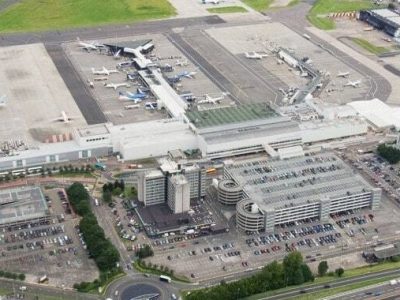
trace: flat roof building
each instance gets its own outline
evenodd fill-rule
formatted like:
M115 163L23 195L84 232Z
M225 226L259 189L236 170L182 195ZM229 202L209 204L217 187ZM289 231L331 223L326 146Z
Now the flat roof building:
M326 221L331 213L366 207L375 209L380 205L381 190L370 186L362 177L358 175L338 157L332 153L321 153L317 155L300 157L283 160L254 159L241 161L225 166L224 173L225 178L229 178L242 186L245 194L244 199L237 203L237 224L239 228L248 231L257 231L264 230L270 232L274 231L274 226L308 218L316 217Z
M139 200L143 202L145 206L155 205L158 204L165 203L166 191L166 182L165 175L159 170L153 170L147 171L142 173L139 180L138 189L138 196Z
M44 196L40 188L35 186L29 186L25 187L21 187L12 189L0 190L0 225L20 222L43 218L49 215L48 207Z

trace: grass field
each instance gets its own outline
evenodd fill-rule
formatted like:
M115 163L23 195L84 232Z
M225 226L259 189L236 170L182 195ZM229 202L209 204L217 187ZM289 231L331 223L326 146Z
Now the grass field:
M375 8L375 6L371 0L317 0L314 4L309 13L307 17L310 22L316 27L325 30L330 30L335 28L335 24L333 20L326 17L326 15L333 12L338 12L357 11L363 9Z
M259 11L263 11L269 8L270 4L274 1L272 0L242 0L245 4L251 7L255 10Z
M130 22L169 17L175 14L175 8L166 0L80 0L22 0L21 2L10 7L0 14L0 32L25 31L34 31L58 29L73 27L93 26L99 24L106 24Z
M387 48L379 46L376 46L372 44L368 41L364 39L358 38L351 38L351 39L353 42L367 51L373 54L378 55L382 54L386 52L387 52L391 51Z
M6 295L10 293L11 292L13 291L11 290L0 287L0 296ZM0 0L0 4L1 2L3 0Z
M247 11L244 7L240 6L228 6L224 7L208 8L207 11L209 11L211 13L240 13L247 12Z

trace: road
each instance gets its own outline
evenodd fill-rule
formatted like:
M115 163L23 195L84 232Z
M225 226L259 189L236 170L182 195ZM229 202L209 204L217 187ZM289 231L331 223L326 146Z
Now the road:
M60 31L60 30L44 32L26 33L0 34L0 46L7 46L29 44L35 43L56 44L58 45L64 42L75 41L78 36L82 40L89 40L126 37L136 35L169 32L174 28L180 28L205 25L211 25L220 24L226 22L217 16L207 16L205 17L199 17L150 21L139 23L129 23L118 25L109 25L84 28L72 29Z
M390 271L385 271L374 273L367 274L359 276L346 279L342 279L329 283L331 289L333 288L345 286L351 284L362 282L366 280L377 279L384 276L391 276L391 275L395 276L400 275L400 270L388 270ZM324 286L327 284L320 284L307 287L298 287L286 292L280 293L276 295L263 298L259 298L262 299L274 300L277 299L289 299L300 295L300 291L304 291L308 293L314 292L326 289Z
M0 288L10 289L11 291L15 291L15 293L21 293L18 288L21 286L26 286L27 288L26 293L33 297L37 295L40 296L58 297L61 299L70 300L68 299L74 300L72 299L79 300L95 300L102 299L100 296L92 294L83 294L70 289L64 290L60 288L44 285L25 283L27 282L17 282L4 279L0 279Z

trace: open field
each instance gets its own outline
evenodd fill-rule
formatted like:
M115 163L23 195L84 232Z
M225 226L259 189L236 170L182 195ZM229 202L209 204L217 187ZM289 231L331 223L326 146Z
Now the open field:
M310 22L316 27L325 30L330 30L335 28L335 24L333 20L327 17L328 14L334 12L338 12L357 11L363 9L367 9L375 7L372 1L366 0L317 0L314 4L309 13L307 17Z
M59 0L47 1L23 0L21 3L13 5L0 14L0 31L4 32L21 31L35 31L73 27L92 26L99 24L104 24L130 22L169 17L175 14L175 8L166 0L114 0L106 1L84 0Z
M251 7L255 10L259 11L263 11L269 8L269 7L273 1L274 0L242 0L245 4Z
M378 55L382 54L386 52L389 52L390 50L384 47L374 45L368 41L364 39L360 38L352 38L351 40L356 44L364 49L369 52L373 54Z
M212 8L208 8L207 11L211 13L240 13L247 12L247 11L244 7L240 6L227 6L225 7L220 7Z

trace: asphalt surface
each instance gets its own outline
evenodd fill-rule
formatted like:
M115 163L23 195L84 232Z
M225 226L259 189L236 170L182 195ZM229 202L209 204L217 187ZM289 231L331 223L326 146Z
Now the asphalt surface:
M111 25L63 30L50 31L44 32L24 33L0 34L0 46L7 46L34 43L59 44L63 42L75 41L78 36L82 40L89 40L113 38L128 37L136 35L168 32L175 28L179 28L206 25L212 25L224 23L226 22L217 16L208 16L204 17L198 17L150 21L139 23L130 23L118 25Z
M273 76L264 69L261 75L260 70L261 66L256 66L257 62L252 61L236 56L231 53L216 41L211 38L205 33L198 29L193 29L184 33L184 36L177 34L169 34L168 37L170 41L190 59L192 63L200 68L206 75L212 81L223 91L229 92L232 99L239 103L275 101L277 96L276 89L266 78L270 78Z
M400 70L397 68L389 64L385 64L384 67L387 70L395 75L400 77Z
M93 300L102 299L100 296L91 294L84 294L71 290L63 290L63 289L45 285L34 284L30 284L25 282L12 281L4 279L0 279L0 287L3 288L13 290L17 293L21 294L22 292L18 289L22 286L27 286L26 294L30 296L36 296L36 295L40 296L59 297L63 299L88 300Z
M305 293L309 293L327 289L323 286L330 285L330 288L334 288L356 283L366 280L376 279L385 276L395 275L400 275L400 270L390 270L388 271L384 271L375 273L367 274L351 278L338 280L333 282L307 287L299 287L289 291L272 296L259 299L263 299L273 300L278 299L289 299L293 297L298 296L303 293L300 292L305 290Z
M53 61L59 73L63 79L75 101L86 121L89 125L108 122L106 118L95 99L93 98L88 89L88 86L83 83L79 75L76 71L71 63L66 56L61 46L52 44L45 44L46 49Z
M368 79L370 86L369 92L361 100L377 98L385 102L390 96L392 89L390 82L388 81L382 76L373 70L349 56L345 53L309 32L306 33L311 37L310 41L321 48L327 51L337 59L341 61ZM280 22L292 30L302 36L306 31L306 27L310 26L306 18L308 11L311 7L310 4L302 3L292 8L278 11L269 15L272 21Z

